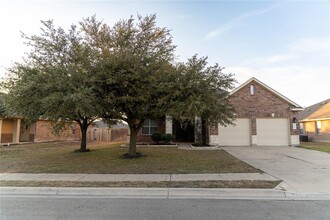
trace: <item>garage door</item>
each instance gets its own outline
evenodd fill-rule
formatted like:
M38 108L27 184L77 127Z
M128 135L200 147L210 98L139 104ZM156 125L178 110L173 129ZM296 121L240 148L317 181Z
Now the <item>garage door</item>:
M248 119L237 119L235 122L236 125L229 125L226 127L219 126L219 130L218 143L221 146L249 146L250 144L250 120Z
M288 146L289 144L289 136L288 123L288 119L284 118L270 118L272 119L267 118L269 119L256 119L257 131L257 145L264 146Z

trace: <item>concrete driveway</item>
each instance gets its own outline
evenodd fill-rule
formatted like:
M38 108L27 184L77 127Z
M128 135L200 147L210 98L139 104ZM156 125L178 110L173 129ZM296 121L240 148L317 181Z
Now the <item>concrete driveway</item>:
M288 191L304 193L323 193L325 192L330 193L330 154L322 152L305 149L294 147L263 147L259 146L257 147L221 147L225 150L239 159L267 173L284 181L283 188Z

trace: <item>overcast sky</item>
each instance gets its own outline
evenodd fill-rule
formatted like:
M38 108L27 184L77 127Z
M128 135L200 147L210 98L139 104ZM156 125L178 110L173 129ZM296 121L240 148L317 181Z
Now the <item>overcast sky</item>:
M0 41L0 77L5 76L5 68L11 66L13 62L21 60L27 50L20 35L20 31L30 35L40 33L40 20L54 19L55 25L66 28L89 16L96 14L97 18L111 25L120 19L127 18L138 13L142 15L157 13L157 25L168 27L177 46L176 54L180 60L185 60L196 53L200 56L208 56L210 64L218 63L225 68L225 72L232 72L239 83L243 83L251 77L255 77L290 99L304 107L308 106L320 101L330 98L330 1L326 0L322 1L80 1L76 0L68 1L6 1L0 0L0 26L1 30Z

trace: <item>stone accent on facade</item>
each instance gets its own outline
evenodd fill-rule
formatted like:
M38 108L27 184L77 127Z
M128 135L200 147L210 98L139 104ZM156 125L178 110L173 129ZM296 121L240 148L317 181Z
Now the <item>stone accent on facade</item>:
M213 124L215 125L211 125L210 128L210 135L218 135L218 124Z
M256 146L257 144L257 135L252 135L252 139L251 137L252 141L252 146Z
M291 140L291 145L294 146L296 146L300 144L299 135L291 135L290 138L291 138L290 142Z
M172 120L173 121L172 117L168 116L166 116L165 126L166 134L172 134L173 130L173 124Z

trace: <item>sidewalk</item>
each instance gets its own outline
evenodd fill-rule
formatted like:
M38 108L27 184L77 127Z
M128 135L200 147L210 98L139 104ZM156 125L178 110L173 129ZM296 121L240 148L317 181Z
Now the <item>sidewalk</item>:
M0 180L7 181L77 181L81 182L94 181L106 182L129 181L142 181L149 182L172 181L209 181L213 180L217 181L224 180L228 181L239 180L256 180L275 181L279 179L265 173L237 173L205 174L58 174L40 173L36 174L26 173L0 173Z
M110 187L111 188L97 187L84 187L80 188L76 187L0 187L0 196L79 196L96 196L114 198L148 198L171 199L252 199L275 200L330 200L330 193L312 193L314 192L299 193L289 188L283 181L274 189L256 189L204 188L127 188L122 187L118 188ZM37 174L25 173L0 173L0 181L72 181L83 182L98 181L103 182L143 181L150 182L173 181L194 181L225 180L229 181L236 180L257 180L276 181L278 179L266 173L243 173L199 174L51 174L41 173Z

